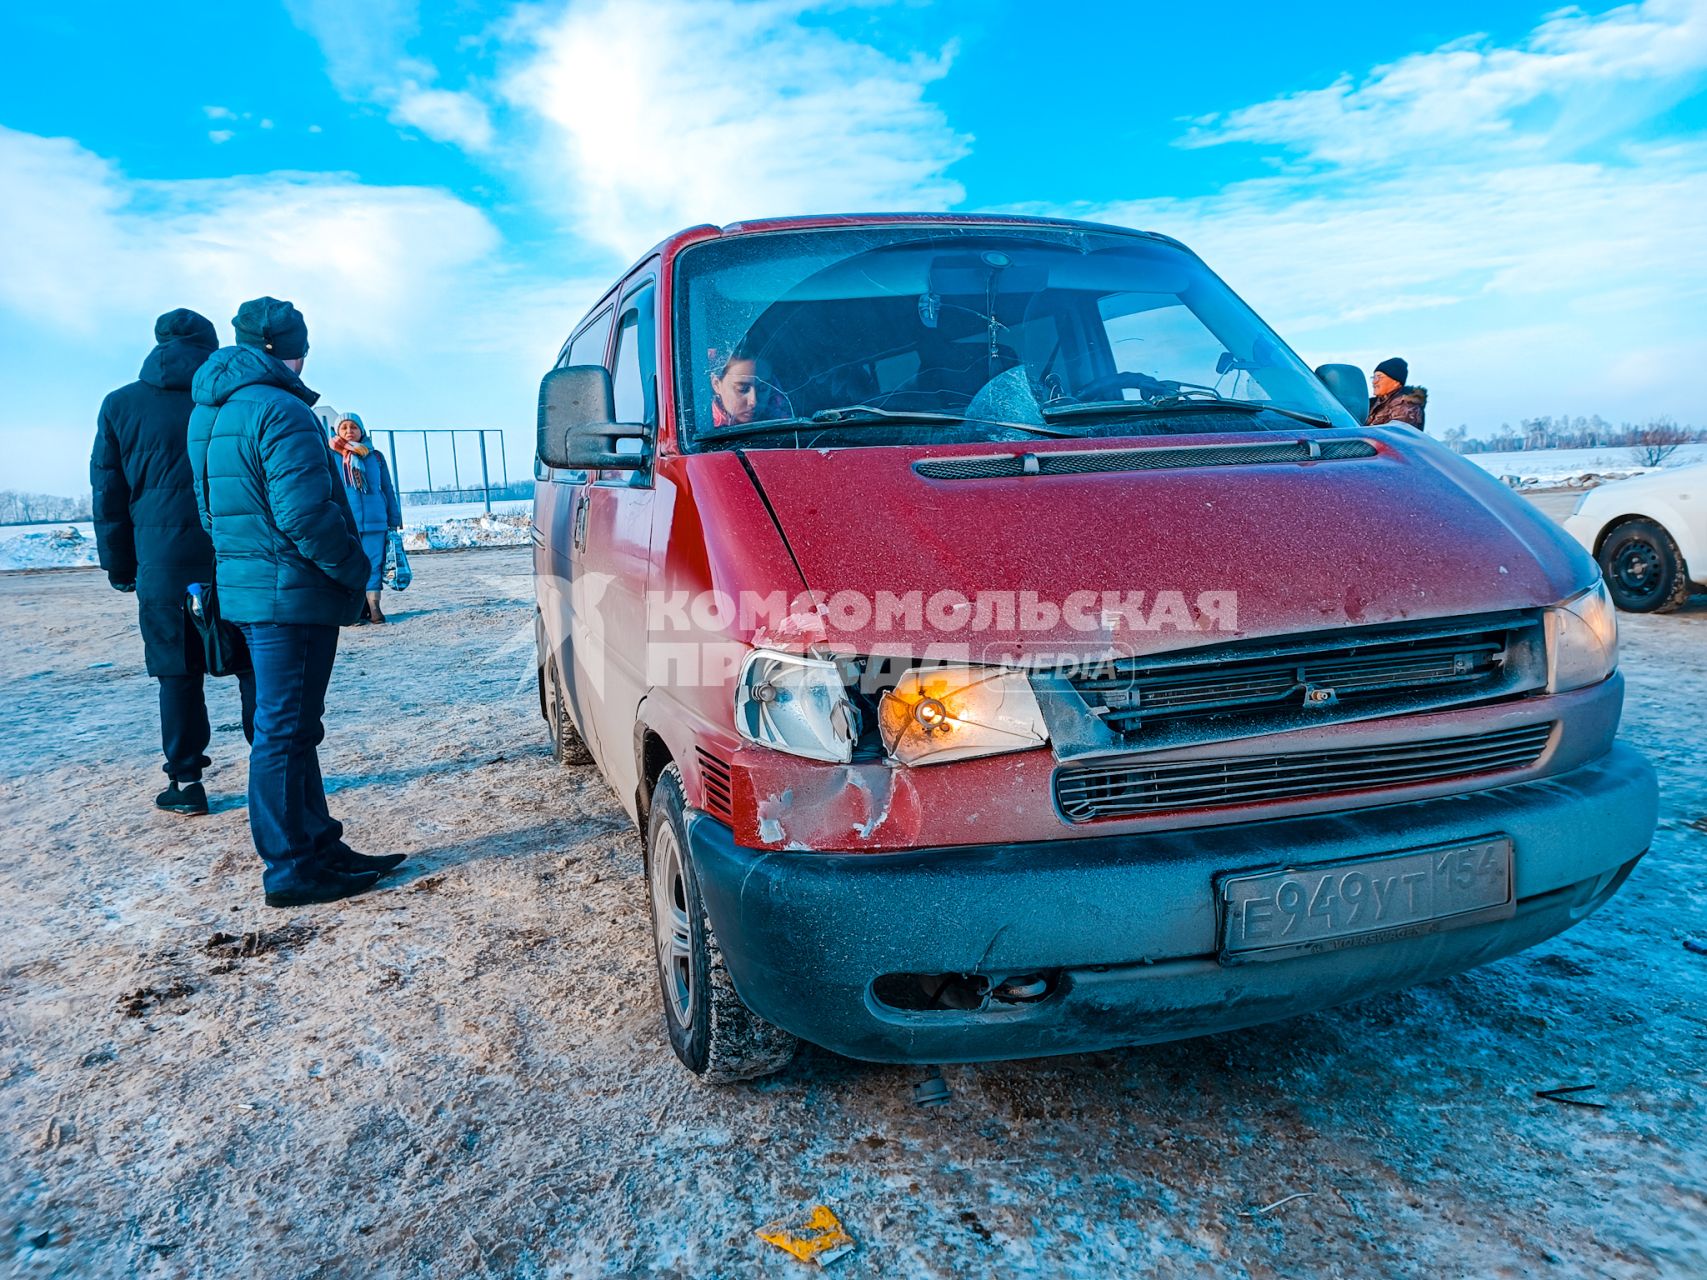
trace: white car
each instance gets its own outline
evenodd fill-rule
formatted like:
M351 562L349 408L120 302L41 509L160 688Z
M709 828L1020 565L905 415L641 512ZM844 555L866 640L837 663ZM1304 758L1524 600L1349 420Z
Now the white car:
M1623 610L1634 612L1666 611L1682 605L1693 589L1707 589L1707 463L1696 463L1613 482L1585 492L1563 527L1597 558L1615 604Z

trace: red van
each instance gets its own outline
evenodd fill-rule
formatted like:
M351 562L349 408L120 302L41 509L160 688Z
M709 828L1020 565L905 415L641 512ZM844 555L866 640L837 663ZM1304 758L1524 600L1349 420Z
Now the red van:
M664 1013L672 1048L703 1079L737 1079L779 1068L802 1038L858 1059L945 1062L1057 1054L1225 1031L1377 994L1495 960L1562 931L1606 902L1646 850L1656 823L1655 776L1615 737L1623 698L1613 612L1593 559L1525 501L1424 435L1363 425L1367 388L1354 368L1311 370L1193 253L1168 237L1069 221L977 216L887 215L788 219L684 230L641 259L579 324L541 385L534 521L540 699L559 761L597 766L642 831Z

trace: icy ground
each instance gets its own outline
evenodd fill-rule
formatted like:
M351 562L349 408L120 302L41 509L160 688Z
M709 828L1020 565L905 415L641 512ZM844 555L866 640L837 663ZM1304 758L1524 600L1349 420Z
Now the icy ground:
M1260 1029L1108 1055L946 1069L947 1104L915 1106L922 1069L866 1066L807 1049L784 1075L750 1086L708 1090L686 1078L664 1045L635 837L595 773L552 766L532 688L528 553L514 548L429 557L390 612L397 625L344 632L324 755L333 800L358 848L410 853L392 888L346 904L286 913L261 908L243 805L245 767L233 687L215 685L214 814L196 821L156 814L155 693L142 671L132 604L90 570L0 578L0 688L6 725L0 792L0 1274L24 1277L790 1277L812 1272L753 1236L757 1226L822 1201L839 1213L859 1248L831 1268L840 1277L1677 1277L1707 1276L1707 636L1707 601L1668 617L1626 619L1627 733L1662 770L1662 823L1651 854L1608 908L1547 946L1453 980ZM1604 1109L1564 1105L1536 1091L1583 1084Z

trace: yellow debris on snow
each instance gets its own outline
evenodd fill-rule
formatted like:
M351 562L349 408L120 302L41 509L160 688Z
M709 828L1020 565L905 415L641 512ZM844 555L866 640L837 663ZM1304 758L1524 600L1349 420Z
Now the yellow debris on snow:
M801 1260L823 1266L851 1252L855 1243L827 1205L814 1205L804 1219L778 1219L758 1229L758 1237Z

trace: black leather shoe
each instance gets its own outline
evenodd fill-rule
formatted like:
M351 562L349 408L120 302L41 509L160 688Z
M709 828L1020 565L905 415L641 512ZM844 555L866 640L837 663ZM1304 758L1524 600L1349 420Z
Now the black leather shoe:
M358 895L373 887L378 877L372 872L352 874L317 866L282 879L275 886L265 891L265 902L269 907L286 908L336 901Z
M155 801L156 807L162 810L187 815L205 815L210 811L204 787L198 780L181 786L175 781L165 790L158 794Z
M325 854L324 865L345 873L359 873L370 872L380 876L394 870L406 860L405 854L373 855L362 854L343 846L339 846Z

